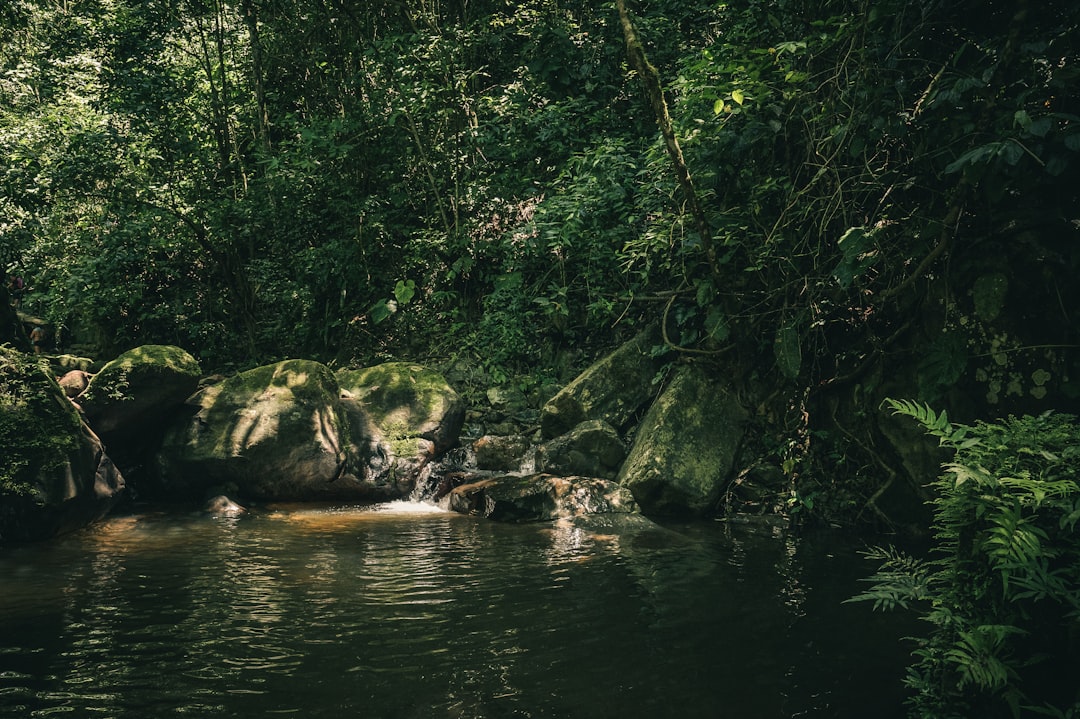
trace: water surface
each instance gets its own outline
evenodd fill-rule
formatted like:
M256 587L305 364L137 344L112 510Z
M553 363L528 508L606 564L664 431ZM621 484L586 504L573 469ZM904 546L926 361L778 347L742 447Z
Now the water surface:
M398 504L379 508L277 506L235 519L216 519L186 512L158 511L113 518L92 529L45 544L0 549L0 717L326 717L418 718L543 717L602 719L717 717L746 718L903 716L900 681L910 648L898 640L915 629L862 604L842 604L869 570L852 544L822 533L797 536L779 527L709 522L658 527L555 524L507 525L441 511L428 505Z

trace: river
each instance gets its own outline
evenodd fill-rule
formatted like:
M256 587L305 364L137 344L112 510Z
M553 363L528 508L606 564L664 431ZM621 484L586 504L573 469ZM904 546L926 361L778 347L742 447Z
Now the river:
M843 604L873 567L858 555L857 543L822 531L797 533L766 523L503 524L441 511L428 504L398 503L376 507L270 506L235 519L214 518L180 510L145 509L47 543L0 548L0 717L70 716L144 719L157 717L452 718L550 717L563 719L860 717L903 717L901 680L910 649L900 638L919 627L861 604Z

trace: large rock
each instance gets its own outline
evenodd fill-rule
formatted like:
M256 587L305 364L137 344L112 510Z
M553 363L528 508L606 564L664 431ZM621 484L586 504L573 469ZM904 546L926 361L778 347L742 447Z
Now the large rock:
M601 420L589 420L578 425L567 433L541 445L537 452L537 471L566 476L580 475L614 480L627 453L626 446L615 429Z
M364 481L385 488L388 493L406 494L412 490L421 471L431 460L457 444L465 413L463 401L438 372L414 363L394 362L357 370L339 370L335 375L341 390L342 405L349 418L350 444L360 463L356 470Z
M747 414L730 389L720 382L713 380L696 366L682 367L642 420L634 442L618 476L618 481L630 490L645 514L706 514L714 510L731 478L736 453L741 442Z
M44 539L85 526L104 516L122 496L125 487L123 478L105 454L102 444L83 422L73 406L44 367L13 351L0 347L0 445L3 449L3 462L0 466L0 541L22 541Z
M462 513L482 515L492 520L511 522L542 521L608 513L634 513L638 511L632 495L626 489L606 480L586 477L558 477L546 474L535 474L528 476L509 475L490 478L457 487L449 493L449 505L452 510Z
M480 470L511 471L516 471L524 464L530 461L529 452L532 444L529 438L523 435L485 435L473 441L471 446L475 459L476 468Z
M349 423L340 405L338 385L331 370L319 363L305 360L290 360L249 370L203 390L191 399L195 413L175 423L167 432L158 458L162 486L167 492L194 498L215 484L235 483L241 495L258 499L291 500L370 498L374 489L347 472L349 462L345 447Z
M79 401L95 431L103 435L142 436L155 429L196 390L201 371L198 362L187 352L179 347L159 345L147 345L127 351L106 364L90 381Z
M624 429L640 408L647 404L654 394L653 382L660 365L658 359L652 355L652 348L657 343L656 330L648 330L592 365L545 404L541 411L541 430L544 437L549 439L565 433L585 420L601 420L620 430Z
M58 383L65 393L68 398L76 398L86 390L89 384L90 376L87 372L76 369L66 372L63 376L58 379Z

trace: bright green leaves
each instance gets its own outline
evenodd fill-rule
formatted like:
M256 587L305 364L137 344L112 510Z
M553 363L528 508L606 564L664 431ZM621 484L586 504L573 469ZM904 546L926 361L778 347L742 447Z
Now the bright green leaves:
M892 549L877 549L866 556L881 563L871 588L854 599L874 602L876 608L910 607L914 602L933 629L917 651L907 682L916 693L912 703L923 716L960 716L976 704L988 715L1018 715L1020 704L1043 705L1046 715L1063 716L1058 701L1073 702L1072 687L1054 697L1053 686L1039 680L1068 656L1067 634L1080 612L1080 539L1073 530L1080 515L1080 468L1074 460L1080 440L1080 428L1072 417L1050 413L970 426L950 423L946 415L916 402L887 400L893 411L913 418L956 453L934 485L935 560L916 559ZM1043 637L1035 645L1024 638Z
M381 299L368 310L368 314L374 324L378 324L384 321L413 299L416 293L416 285L414 280L398 280L393 289L393 297Z
M396 300L399 305L404 305L409 303L416 294L416 286L414 281L410 279L403 281L399 279L395 285L393 293Z

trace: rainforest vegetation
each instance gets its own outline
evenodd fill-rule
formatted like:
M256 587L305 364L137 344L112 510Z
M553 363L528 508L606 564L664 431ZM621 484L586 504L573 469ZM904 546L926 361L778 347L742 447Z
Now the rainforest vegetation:
M882 549L886 573L866 596L887 607L928 600L939 635L912 674L925 716L962 714L962 699L935 691L943 671L968 671L966 682L1017 708L1016 665L1003 657L1031 600L1067 596L1063 566L1075 575L1076 480L1065 458L1078 432L1045 411L1075 412L1080 394L1080 284L1080 4L1063 0L648 0L600 2L573 0L11 0L0 7L0 262L29 283L20 309L47 322L60 344L110 357L143 343L186 347L210 371L229 372L292 356L346 366L393 358L464 364L484 385L514 383L526 390L565 379L599 353L648 326L660 327L655 353L673 363L694 361L726 374L761 424L760 451L794 481L791 510L889 516L878 500L895 472L873 421L886 395L919 401L892 407L924 424L960 457L936 491L940 539L960 563L928 564ZM1050 466L1002 484L993 472L1020 472L1011 458L1030 455ZM989 604L969 618L953 608L970 605L970 578ZM969 423L1026 413L1001 425L953 425L932 406ZM974 528L965 510L981 502L990 527ZM952 492L972 476L993 493ZM1075 599L1055 609L1075 626ZM994 558L990 569L970 564L972 552Z
M888 519L876 501L896 466L871 421L887 396L921 400L964 421L1075 408L1080 392L1077 340L1080 143L1078 7L1066 2L795 0L641 0L637 2L450 0L13 0L0 8L0 263L27 281L22 310L47 322L58 347L107 359L140 344L173 344L192 352L208 372L229 372L292 356L345 366L398 358L464 366L478 387L512 383L527 391L566 380L599 352L651 325L663 329L654 352L672 362L703 362L730 379L761 424L759 454L801 483L792 507Z

